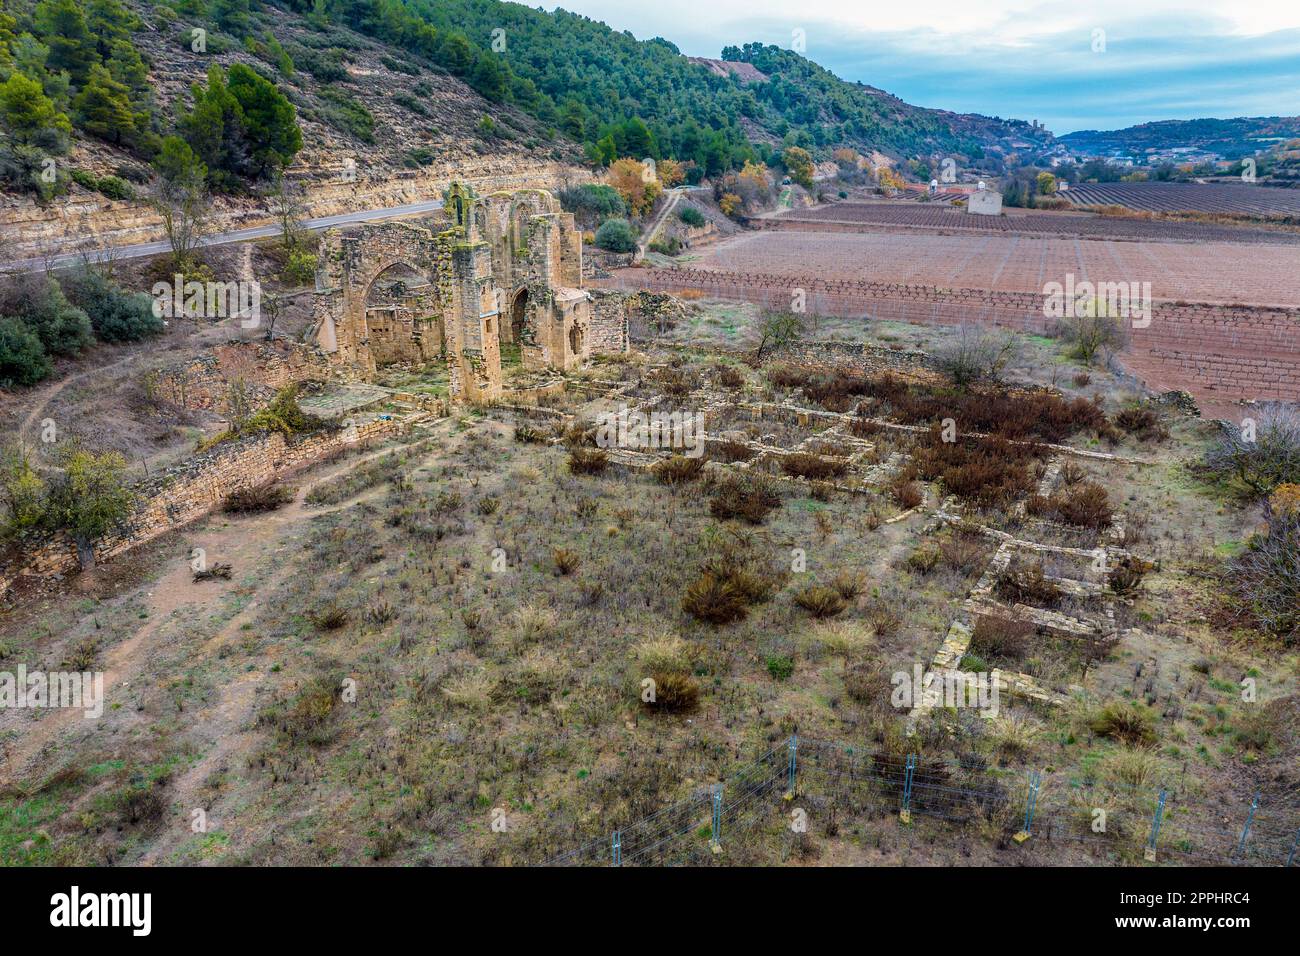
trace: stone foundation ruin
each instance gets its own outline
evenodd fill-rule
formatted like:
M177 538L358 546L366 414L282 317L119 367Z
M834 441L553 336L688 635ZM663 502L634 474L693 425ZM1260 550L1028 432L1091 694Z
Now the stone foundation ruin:
M366 224L346 231L331 228L322 238L316 283L315 314L309 338L346 375L369 380L383 364L447 360L452 400L482 404L500 399L502 391L501 350L518 348L524 368L570 370L600 352L628 350L624 316L594 309L591 295L582 286L582 239L571 214L561 212L558 201L545 190L529 189L478 196L460 184L451 185L444 209L452 225L441 233L402 223Z

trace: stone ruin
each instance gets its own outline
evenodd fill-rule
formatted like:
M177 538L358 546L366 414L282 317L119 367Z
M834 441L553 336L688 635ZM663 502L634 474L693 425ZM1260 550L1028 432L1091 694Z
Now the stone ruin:
M478 196L460 184L451 185L444 210L452 225L442 232L402 223L367 224L346 230L330 229L322 236L310 340L346 373L369 381L384 364L447 360L452 400L481 404L498 400L502 394L501 348L518 348L524 368L570 370L599 351L627 351L626 329L603 328L623 318L594 309L592 297L582 286L582 239L571 214L562 212L557 200L545 190L529 189Z

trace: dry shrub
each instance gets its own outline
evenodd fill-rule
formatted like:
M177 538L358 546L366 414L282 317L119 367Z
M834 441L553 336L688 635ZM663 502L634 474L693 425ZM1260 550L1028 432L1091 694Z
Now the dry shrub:
M704 458L691 458L681 455L674 455L657 463L652 471L659 482L670 487L686 483L696 479L702 474L704 466Z
M574 421L565 428L561 434L564 445L571 451L591 449L596 446L597 427Z
M1109 527L1112 522L1114 513L1106 489L1094 482L1081 482L1059 497L1057 509L1062 518L1069 523L1077 526L1099 530Z
M1244 551L1230 562L1224 577L1227 590L1241 610L1257 628L1280 637L1288 646L1300 642L1300 511L1273 513L1269 520L1266 532L1252 537Z
M515 425L514 438L516 442L531 444L544 444L548 442L551 436L545 431L528 422L521 422Z
M644 701L644 705L648 710L675 713L683 713L691 711L697 706L700 693L699 684L691 675L674 671L653 671L647 675L654 683L654 701Z
M1114 417L1114 424L1119 428L1143 441L1162 441L1170 436L1164 427L1157 413L1152 408L1139 406L1121 410Z
M845 601L852 601L861 593L863 585L861 575L847 570L841 572L831 581L830 586L836 590Z
M796 594L794 598L795 604L807 611L815 618L823 618L832 617L843 612L847 606L845 600L837 590L831 587L819 585L810 585Z
M865 617L872 629L873 634L878 638L887 638L896 633L902 624L902 618L890 604L880 599L871 601L865 611Z
M348 623L350 617L349 612L335 601L329 601L308 614L308 618L315 628L321 631L329 631L341 629Z
M719 520L739 519L750 524L761 524L768 513L780 504L780 495L769 477L756 473L747 473L743 475L725 475L716 483L713 496L710 502L710 514Z
M747 461L756 453L742 442L728 439L708 444L710 457L724 462L731 463Z
M715 367L717 379L720 385L727 389L736 390L743 388L746 381L745 376L736 368L729 366L720 365Z
M567 576L573 573L581 564L581 557L575 550L556 546L552 551L553 560L558 574L562 576Z
M698 373L693 369L667 367L654 372L650 378L654 385L668 395L678 399L684 397L700 385Z
M1048 497L1033 495L1026 502L1026 513L1039 517L1062 521L1083 528L1102 530L1111 525L1114 514L1106 489L1092 481L1080 481L1062 491Z
M963 432L977 432L1013 439L1058 443L1080 431L1104 429L1108 424L1099 402L1080 398L1066 399L1052 392L1017 392L992 388L984 388L956 393L926 385L906 382L897 376L886 373L867 380L864 385L854 381L855 394L868 395L876 409L905 424L939 424L946 418L957 420Z
M1042 451L1036 445L1013 443L1000 438L980 440L962 439L951 442L943 441L939 429L932 429L924 443L918 445L913 457L913 468L923 479L940 481L947 493L982 506L1004 505L1032 491L1034 482L1029 466Z
M683 610L700 620L717 625L727 624L744 618L748 611L748 603L741 592L730 580L721 579L705 571L687 588L682 601Z
M891 680L891 676L883 665L877 661L865 662L856 663L846 668L843 675L843 682L846 694L855 701L877 712L886 712L892 709L893 684Z
M951 536L939 544L939 561L945 566L963 575L970 575L983 567L987 558L987 550L982 533L978 531L971 533L957 528Z
M1111 591L1120 595L1128 595L1134 593L1140 585L1144 573L1130 558L1125 558L1112 569L1107 576L1107 582Z
M568 467L571 474L578 475L599 475L604 473L609 463L608 455L603 450L580 447L575 447L571 449L568 461Z
M700 620L715 624L725 624L745 618L750 605L768 600L781 583L779 579L758 569L747 540L739 537L721 542L703 561L698 578L688 587L682 601L683 610Z
M1150 746L1156 742L1156 716L1149 708L1132 701L1117 701L1106 704L1094 714L1089 722L1089 728L1097 735L1119 740L1132 746Z
M1043 608L1054 608L1061 598L1061 592L1057 585L1045 576L1043 566L1041 562L1027 566L1003 571L996 582L995 591L1002 600L1014 604L1022 604Z
M274 510L292 501L296 493L296 489L270 481L228 495L223 504L223 510L228 513L253 513Z
M924 502L924 492L917 482L906 477L906 472L895 477L890 483L887 489L899 507L905 511L918 507Z
M848 467L846 462L826 458L813 454L797 452L785 456L781 462L784 473L789 476L822 481L831 478L844 476Z
M923 576L930 574L938 565L940 558L940 553L938 548L931 544L922 544L907 557L906 564L908 569Z
M969 650L985 659L994 658L1017 662L1023 661L1029 654L1035 629L1031 623L992 615L979 616L975 624Z

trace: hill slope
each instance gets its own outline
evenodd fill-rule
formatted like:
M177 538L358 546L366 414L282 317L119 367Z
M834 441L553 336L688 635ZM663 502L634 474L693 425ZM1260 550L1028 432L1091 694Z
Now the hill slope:
M1248 157L1264 151L1278 141L1300 136L1300 117L1273 116L1224 119L1167 120L1148 123L1113 131L1080 130L1058 137L1059 141L1074 151L1091 155L1101 155L1117 150L1141 157L1147 150L1190 148L1200 152L1215 153L1227 159Z

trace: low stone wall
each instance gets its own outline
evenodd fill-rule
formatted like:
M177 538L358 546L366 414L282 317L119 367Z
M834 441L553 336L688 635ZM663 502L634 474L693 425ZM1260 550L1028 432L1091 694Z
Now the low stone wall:
M771 353L772 358L789 364L821 370L851 368L859 371L872 372L884 369L914 370L934 366L931 357L925 351L912 349L894 349L858 343L808 341L795 343Z
M152 386L161 399L182 408L227 413L231 386L241 380L253 399L265 398L287 385L313 381L322 382L330 379L331 369L324 353L300 344L284 340L260 341L236 341L216 346L192 361L162 369L152 376Z
M221 444L140 484L136 489L139 505L122 528L99 541L95 549L96 562L106 560L199 518L221 505L229 495L283 477L298 469L363 442L384 438L402 431L404 422L396 419L377 419L357 426L335 428L290 440L277 432L252 436ZM75 545L64 533L32 535L20 543L17 559L0 568L0 596L7 592L19 578L71 572L79 566Z

